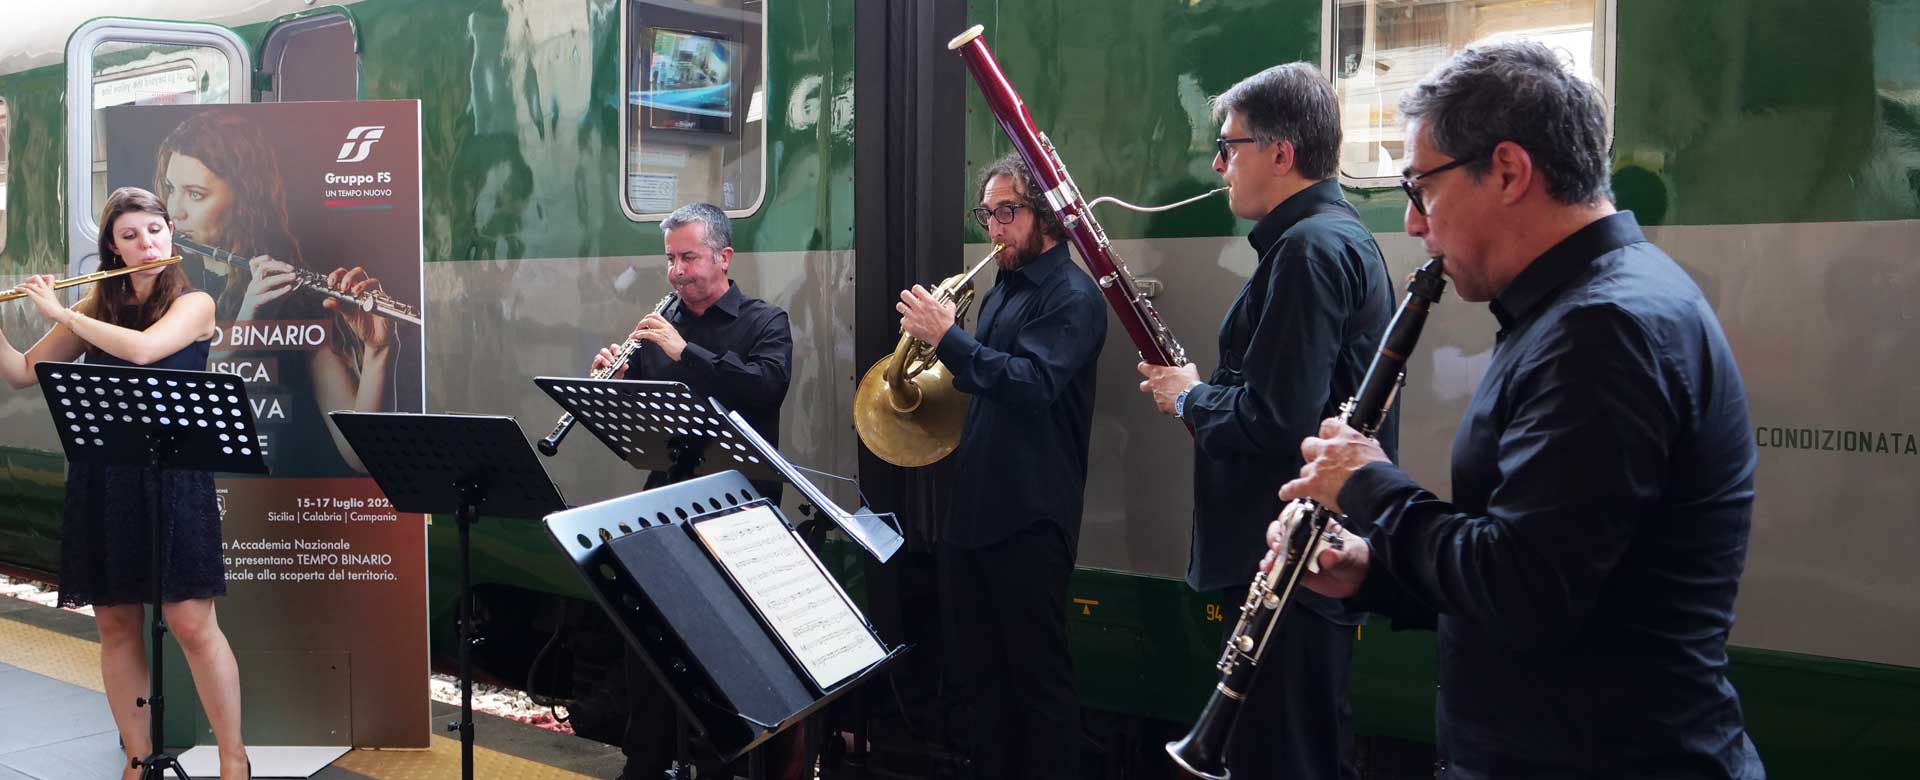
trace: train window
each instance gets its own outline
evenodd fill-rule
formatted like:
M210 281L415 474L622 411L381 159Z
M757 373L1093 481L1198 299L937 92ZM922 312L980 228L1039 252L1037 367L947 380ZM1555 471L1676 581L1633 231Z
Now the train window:
M204 46L108 41L95 46L92 61L92 108L94 112L92 171L93 212L97 214L107 195L107 157L103 123L97 121L101 110L114 106L127 105L199 104L232 102L230 92L230 64L226 54L215 48Z
M622 4L622 36L621 205L628 217L637 221L659 220L678 206L697 201L714 203L733 216L743 216L756 210L764 194L766 0L625 0Z
M356 31L352 19L341 11L288 19L273 26L261 48L261 102L318 101L355 100L358 95L359 57Z
M7 204L9 161L9 132L10 126L8 104L4 98L0 98L0 252L4 252L7 241Z
M102 17L84 23L69 36L64 54L67 65L66 115L65 198L69 273L83 273L98 265L95 247L97 212L107 193L108 157L101 111L115 106L176 104L244 103L252 100L252 56L245 42L229 28L206 23ZM150 181L150 161L126 160L118 164L132 166L131 181Z
M1556 50L1611 101L1613 0L1325 0L1323 64L1339 96L1343 122L1342 177L1349 186L1395 187L1408 151L1398 104L1400 95L1454 54L1475 45L1518 40L1537 40Z

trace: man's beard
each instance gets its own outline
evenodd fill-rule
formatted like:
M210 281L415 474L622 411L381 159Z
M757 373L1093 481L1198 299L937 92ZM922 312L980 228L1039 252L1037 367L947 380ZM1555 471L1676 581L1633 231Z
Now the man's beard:
M1034 260L1044 251L1045 241L1045 233L1036 226L1035 230L1029 234L1027 240L1017 245L1009 245L1001 251L996 263L1000 270L1016 270Z

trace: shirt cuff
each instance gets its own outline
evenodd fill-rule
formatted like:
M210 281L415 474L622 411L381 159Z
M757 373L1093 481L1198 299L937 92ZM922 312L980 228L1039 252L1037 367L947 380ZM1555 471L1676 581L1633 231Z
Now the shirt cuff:
M687 368L702 375L710 375L714 372L717 355L710 350L702 346L689 342L683 347L680 363Z
M1354 532L1367 536L1373 530L1384 509L1397 499L1398 487L1418 487L1411 477L1390 462L1377 462L1369 464L1354 472L1343 486L1336 497L1345 517L1341 523Z
M935 348L935 354L950 372L956 371L959 364L966 362L980 347L979 342L956 324L948 328Z
M1203 381L1193 386L1187 391L1186 403L1181 417L1191 429L1197 412L1203 409L1212 409L1221 388L1207 382Z
M1344 605L1354 611L1383 615L1397 623L1401 621L1403 611L1399 596L1399 589L1390 572L1380 565L1378 557L1373 557L1368 572L1359 589L1353 596L1343 600Z

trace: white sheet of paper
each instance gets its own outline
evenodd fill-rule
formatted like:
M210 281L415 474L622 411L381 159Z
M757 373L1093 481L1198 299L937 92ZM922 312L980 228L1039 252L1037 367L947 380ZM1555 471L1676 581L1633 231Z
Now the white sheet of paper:
M885 657L885 652L843 594L773 511L765 506L759 506L694 524L693 530L820 688L828 689Z

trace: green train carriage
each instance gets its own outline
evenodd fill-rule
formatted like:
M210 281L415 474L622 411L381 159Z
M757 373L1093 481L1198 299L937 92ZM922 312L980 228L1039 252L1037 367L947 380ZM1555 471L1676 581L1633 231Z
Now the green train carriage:
M1708 292L1743 363L1762 451L1753 539L1733 643L1734 672L1756 742L1777 776L1885 776L1915 762L1920 623L1911 553L1920 547L1914 385L1914 239L1920 236L1920 6L1913 1L1660 0L1122 0L890 4L832 0L692 3L619 0L371 0L316 7L300 0L175 2L169 22L210 23L231 31L195 46L108 45L92 66L96 99L163 59L191 62L196 99L414 98L423 101L428 409L514 414L536 438L556 413L527 377L571 373L659 297L661 171L693 169L673 197L721 201L737 215L735 276L745 288L790 310L798 349L781 438L795 461L859 478L876 504L924 513L949 486L864 459L849 422L853 381L894 338L888 303L901 284L942 277L985 250L964 217L971 169L1008 148L942 43L976 21L1085 191L1161 203L1214 187L1206 98L1261 67L1294 58L1320 62L1340 88L1348 125L1342 179L1398 271L1422 259L1401 232L1392 94L1465 43L1525 34L1562 47L1612 98L1616 194ZM1191 444L1133 393L1132 350L1117 330L1104 359L1086 516L1070 619L1081 688L1107 766L1156 775L1154 735L1180 728L1202 701L1228 605L1184 589ZM66 47L74 31L115 4L85 2L10 14L0 47L0 274L61 273L82 260L92 158L69 128ZM559 692L592 690L606 672L585 594L535 526L489 521L474 542L491 678ZM1252 268L1241 224L1215 202L1158 215L1100 214L1135 275L1157 281L1156 305L1202 366L1211 365L1217 319ZM651 29L696 30L702 14L758 30L735 41L763 62L735 127L699 139L659 132L628 106L625 72ZM63 464L37 395L0 397L0 566L45 574L56 567ZM1439 308L1408 380L1402 447L1407 467L1429 485L1444 485L1451 433L1492 340L1485 309L1449 301ZM1361 634L1352 687L1361 733L1408 742L1431 741L1431 637L1373 626ZM570 500L582 502L634 490L637 476L581 440L549 464ZM451 529L430 528L435 647L451 649ZM850 553L840 562L885 613L904 572L865 572ZM26 307L4 308L0 323L17 345L39 331ZM583 730L616 714L582 704Z

